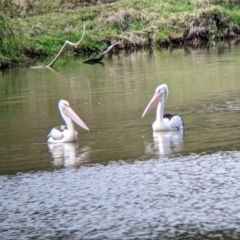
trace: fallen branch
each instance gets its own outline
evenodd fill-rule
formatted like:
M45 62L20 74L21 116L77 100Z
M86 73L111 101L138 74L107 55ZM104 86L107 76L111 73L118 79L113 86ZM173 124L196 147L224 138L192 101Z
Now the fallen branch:
M113 44L108 47L105 51L101 53L99 57L95 58L91 58L84 61L83 62L83 63L87 63L91 64L94 63L98 63L104 58L105 54L106 54L112 50L114 46L118 45L119 44L121 43L119 42L117 42Z
M34 68L40 69L43 68L52 68L52 67L56 61L57 61L64 49L66 45L70 45L70 46L75 48L76 49L78 48L84 37L85 33L85 26L83 23L83 31L82 36L80 40L78 42L74 43L71 42L66 40L64 44L56 56L48 65L43 65L31 67Z

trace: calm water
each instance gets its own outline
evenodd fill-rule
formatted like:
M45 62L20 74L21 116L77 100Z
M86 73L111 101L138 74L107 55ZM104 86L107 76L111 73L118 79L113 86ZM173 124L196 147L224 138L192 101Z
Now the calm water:
M233 43L223 43L196 49L187 48L129 53L124 53L104 59L103 64L89 65L80 63L83 59L61 60L55 65L56 70L17 69L0 72L0 182L0 239L160 239L240 239L240 134L240 46ZM155 118L155 108L143 120L140 116L160 83L167 83L170 92L165 111L180 114L184 120L185 128L184 133L160 133L153 138L151 125ZM78 143L48 145L46 137L52 127L63 123L57 108L58 99L66 99L92 131L88 132L76 127L80 137Z

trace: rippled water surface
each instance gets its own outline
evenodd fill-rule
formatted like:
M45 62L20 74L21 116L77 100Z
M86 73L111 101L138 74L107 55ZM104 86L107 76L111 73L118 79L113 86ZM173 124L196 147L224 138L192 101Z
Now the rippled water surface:
M222 43L194 50L190 48L124 53L104 59L103 64L89 65L80 62L84 59L61 60L55 65L55 70L15 69L0 73L0 222L0 239L240 239L240 137L239 133L240 113L240 46ZM151 125L155 118L155 108L141 120L141 116L156 88L160 83L166 83L169 88L169 96L165 111L181 114L186 127L183 132L168 132L152 135ZM76 143L47 145L46 138L51 128L63 123L57 108L58 99L66 99L92 131L88 132L76 127L80 140Z

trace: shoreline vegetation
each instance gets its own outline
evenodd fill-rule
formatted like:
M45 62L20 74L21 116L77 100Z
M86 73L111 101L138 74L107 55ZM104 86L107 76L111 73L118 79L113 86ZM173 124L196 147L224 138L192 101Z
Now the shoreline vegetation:
M82 26L85 25L86 29L84 38L80 45L77 49L69 47L64 52L64 57L87 56L87 58L93 54L97 54L115 42L121 42L112 51L131 50L135 50L145 48L165 48L177 45L179 46L188 45L197 46L203 42L218 41L228 39L237 39L240 35L240 0L182 0L180 1L170 0L62 0L0 0L0 69L16 66L29 66L35 59L40 58L54 57L67 39L72 42L78 41L82 33Z

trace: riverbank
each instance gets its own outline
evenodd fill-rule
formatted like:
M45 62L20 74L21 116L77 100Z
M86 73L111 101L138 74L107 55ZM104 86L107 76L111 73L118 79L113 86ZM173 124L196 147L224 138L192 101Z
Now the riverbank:
M96 53L105 48L111 43L118 41L122 43L117 46L116 50L130 49L136 49L150 47L168 47L172 45L198 44L202 42L215 41L232 38L237 38L240 33L240 5L239 1L216 0L187 0L177 1L155 0L151 1L147 0L93 1L76 1L48 1L24 0L12 1L8 0L1 3L0 18L1 35L0 42L1 46L0 53L0 68L4 68L19 64L28 65L34 59L40 57L54 57L66 40L73 42L77 42L81 36L83 23L86 25L86 31L85 36L79 48L75 49L68 47L64 53L66 57L71 57L79 55L88 55Z

